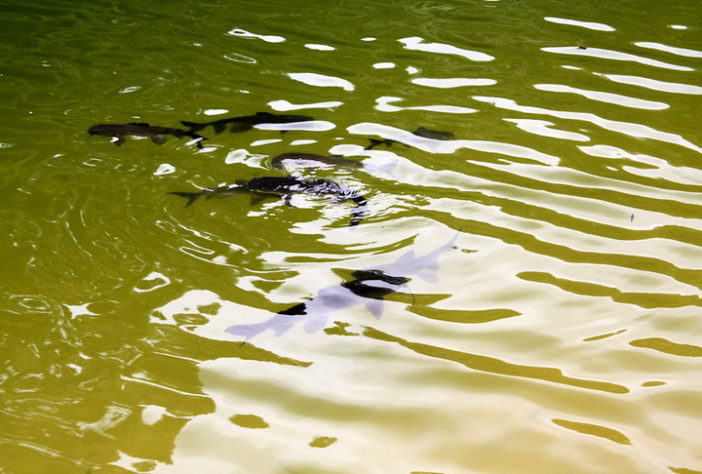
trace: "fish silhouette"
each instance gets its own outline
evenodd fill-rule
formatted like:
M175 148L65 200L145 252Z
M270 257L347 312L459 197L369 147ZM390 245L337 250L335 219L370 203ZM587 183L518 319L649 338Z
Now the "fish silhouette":
M264 124L280 124L313 121L313 117L301 115L276 114L265 112L258 112L254 115L242 116L226 118L204 123L181 121L181 124L189 128L189 132L196 132L210 126L214 128L216 134L222 133L228 124L232 124L230 130L233 133L246 131L252 129L255 125Z
M452 240L423 256L416 256L413 250L406 253L394 262L371 269L355 271L352 275L355 279L341 284L325 287L311 300L294 305L277 313L269 319L260 323L232 325L224 331L234 335L244 336L246 341L267 330L272 329L277 338L299 323L304 323L304 328L307 333L318 331L325 327L332 312L362 303L378 320L382 314L384 297L400 290L415 275L425 280L435 282L439 281L435 273L438 268L440 255L452 249L459 233L457 232Z
M450 140L454 139L454 135L452 132L427 129L423 127L420 127L411 133L417 136L437 140ZM370 144L364 149L369 150L381 145L385 145L389 147L398 141L390 139L377 139L369 138Z
M93 135L113 137L115 145L120 146L124 141L124 137L128 135L135 136L147 136L155 143L161 145L166 141L166 135L172 135L178 138L187 136L197 140L197 144L198 148L202 148L201 141L206 138L189 130L157 126L152 126L147 123L128 123L126 124L100 124L92 126L88 129L89 134Z
M331 197L335 202L342 202L348 200L354 201L357 205L352 211L352 218L349 225L354 226L360 223L367 210L367 199L356 191L328 179L306 179L296 176L287 176L283 177L265 177L255 178L248 181L240 181L233 185L210 189L206 188L196 192L185 192L175 191L170 193L187 199L186 207L195 202L199 197L204 196L208 199L214 197L225 198L239 193L271 194L281 196L286 203L292 207L291 200L293 194L306 194Z
M313 166L324 165L328 165L342 167L350 167L357 168L363 166L361 161L347 159L339 155L326 156L322 155L307 153L300 153L292 152L276 155L271 161L272 167L278 169L285 169L285 162L291 162L299 166L309 165Z

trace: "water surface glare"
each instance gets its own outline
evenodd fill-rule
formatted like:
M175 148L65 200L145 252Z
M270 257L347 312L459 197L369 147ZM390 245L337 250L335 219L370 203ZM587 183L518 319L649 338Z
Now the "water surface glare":
M702 472L702 164L702 18L697 1L536 2L420 0L313 5L308 2L81 2L10 0L3 3L0 81L1 260L0 293L0 473L251 472L274 473L501 473Z

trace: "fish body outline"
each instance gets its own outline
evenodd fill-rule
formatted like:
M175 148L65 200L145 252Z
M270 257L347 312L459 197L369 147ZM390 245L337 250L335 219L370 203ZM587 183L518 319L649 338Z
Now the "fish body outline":
M203 123L185 121L181 121L181 124L189 128L190 132L197 132L211 125L215 129L215 134L219 134L226 129L227 125L231 124L230 132L234 133L246 131L252 129L255 125L264 124L280 124L313 121L313 117L301 115L283 114L275 114L267 112L258 112L253 115L231 117Z
M359 304L364 304L377 320L381 317L383 310L383 301L386 296L398 292L415 276L434 283L439 282L435 272L439 266L439 257L453 248L460 232L458 230L453 238L434 250L423 255L417 255L414 250L410 250L391 263L353 272L354 280L321 289L312 299L289 307L277 313L267 320L259 323L232 325L225 330L228 334L244 336L246 341L259 334L271 329L278 338L296 325L304 322L304 332L312 333L324 328L332 312L337 311Z
M167 193L176 195L187 199L186 207L192 205L198 198L203 196L207 199L214 197L225 198L233 195L247 192L255 194L270 195L279 195L287 205L292 207L291 199L293 194L305 194L331 197L336 203L350 200L356 203L356 207L352 211L352 218L349 225L354 226L359 224L367 213L368 202L359 192L328 179L307 179L293 175L280 177L264 177L254 178L248 181L240 181L233 185L214 188L205 188L195 192L187 192L175 191Z
M134 136L144 136L149 137L151 141L159 145L163 144L166 140L165 135L172 135L177 138L190 137L197 141L198 148L202 148L201 140L207 139L193 131L176 128L157 126L153 126L147 123L137 122L132 123L116 124L98 124L91 126L87 131L91 135L112 137L115 145L120 146L125 142L124 137L129 135Z

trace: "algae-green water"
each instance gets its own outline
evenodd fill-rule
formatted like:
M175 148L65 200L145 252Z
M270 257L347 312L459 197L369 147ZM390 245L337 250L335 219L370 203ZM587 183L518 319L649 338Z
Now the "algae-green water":
M698 2L421 0L368 2L78 1L0 1L0 431L0 473L285 473L527 473L702 472L702 248L702 20ZM253 192L208 192L267 176L330 180L368 200L361 223L348 226L357 203L328 194L293 193L289 200ZM300 122L200 128L201 147L189 137L105 136L88 134L92 125L134 123L188 130L182 122L205 123L262 113L310 117ZM273 159L283 153L305 153L357 161L356 167L311 161L276 169ZM177 193L205 192L190 205Z

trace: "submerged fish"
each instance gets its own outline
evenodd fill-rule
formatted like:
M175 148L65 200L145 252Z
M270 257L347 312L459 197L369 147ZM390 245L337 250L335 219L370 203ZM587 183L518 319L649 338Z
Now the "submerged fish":
M454 139L454 135L452 132L427 129L423 127L420 127L411 133L417 136L437 140L450 140ZM382 145L390 146L395 143L399 143L395 140L389 139L373 139L369 139L370 143L365 149L368 150L372 149L377 146Z
M309 180L294 176L268 177L255 178L248 181L239 181L236 185L218 187L213 189L205 189L195 192L169 192L169 194L177 195L188 199L186 207L203 195L207 198L218 197L222 198L246 192L262 194L272 194L281 196L290 207L292 194L306 194L324 196L328 196L339 202L350 200L354 201L358 206L351 211L353 216L349 225L353 226L359 224L363 218L367 209L367 200L356 191L352 189L327 179L315 179Z
M205 199L218 198L227 198L237 194L248 193L249 191L246 186L246 182L242 181L234 185L227 185L214 188L204 188L195 192L185 192L177 191L167 192L171 194L186 198L187 202L185 207L192 205L198 198L205 197Z
M271 162L273 168L280 169L284 169L285 166L285 162L292 162L296 165L299 166L312 165L310 166L327 165L345 167L354 167L356 168L364 166L361 161L351 160L338 155L327 156L307 153L298 153L293 152L280 154L273 158Z
M255 125L264 124L280 124L313 121L313 117L301 115L275 114L266 112L257 112L255 115L243 116L220 119L210 122L201 123L181 121L184 126L189 127L190 132L196 132L209 126L213 126L216 134L220 133L225 129L227 124L232 124L231 128L231 132L242 132L252 129Z
M163 144L166 140L165 135L172 135L178 138L187 136L197 140L197 147L202 148L201 141L206 138L191 131L174 128L156 126L152 126L147 123L128 123L126 124L100 124L92 126L88 130L89 134L93 135L113 137L115 145L119 146L123 143L125 135L138 136L147 136L156 144Z
M327 323L331 312L358 304L365 304L366 307L378 320L382 314L384 297L400 290L403 285L410 281L410 277L414 275L430 281L437 281L435 274L429 271L438 269L439 256L453 248L458 232L453 239L433 251L418 257L411 251L403 255L395 262L367 270L360 270L353 273L355 280L324 288L311 300L297 304L277 313L269 319L260 323L234 325L226 329L227 333L243 336L247 340L269 329L273 330L276 336L280 336L298 323L304 322L305 332L311 333L322 329Z

